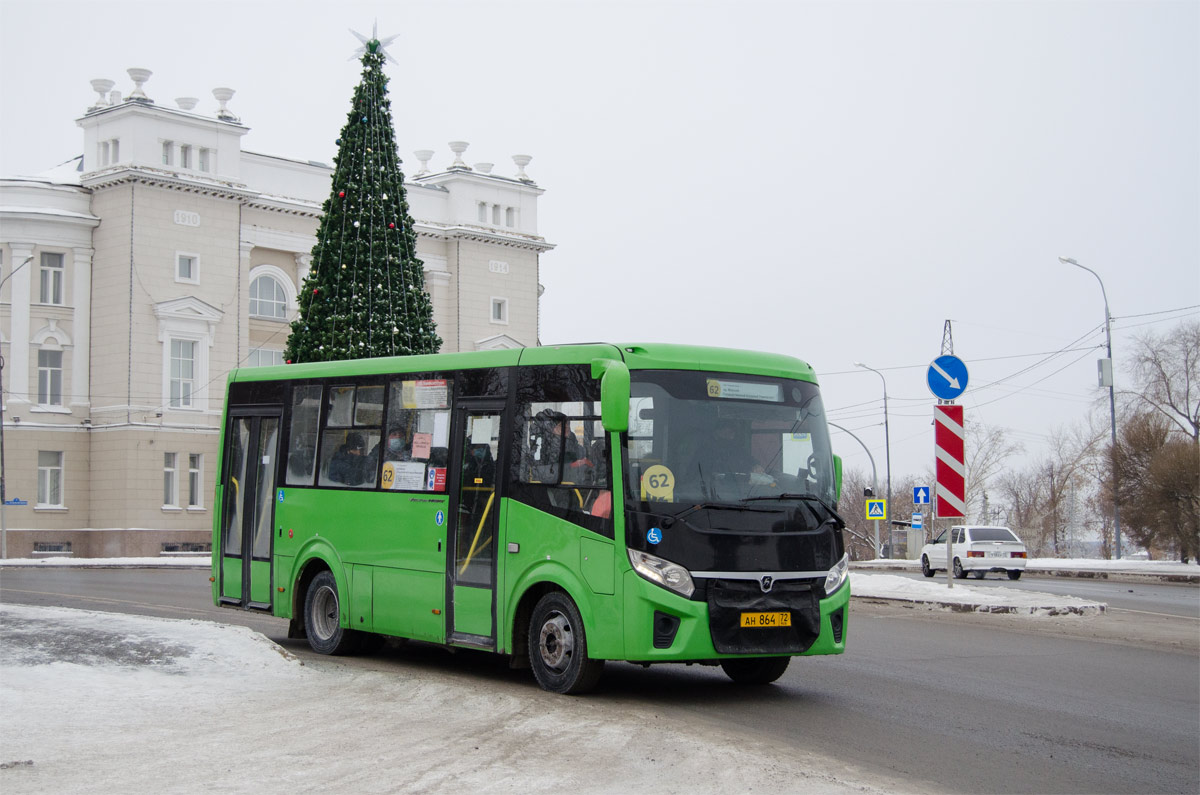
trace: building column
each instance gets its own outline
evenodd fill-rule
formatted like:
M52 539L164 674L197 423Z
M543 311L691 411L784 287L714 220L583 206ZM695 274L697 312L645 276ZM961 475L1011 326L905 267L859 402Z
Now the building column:
M251 269L251 253L255 246L254 242L239 240L239 256L237 318L237 345L235 361L235 366L240 366L249 353L248 293L249 289L249 281L248 277Z
M447 257L441 255L425 254L421 255L424 266L425 289L431 300L434 318L439 335L443 340L442 352L453 352L458 350L457 315L456 301L452 300L450 293L451 274L448 269Z
M73 324L73 337L74 345L72 359L70 398L69 405L73 408L77 406L85 408L90 407L90 308L93 248L74 248L74 270L73 289L74 301Z
M11 325L9 339L10 354L5 364L5 381L10 395L8 403L10 408L31 403L29 397L30 371L29 366L31 293L33 280L32 275L37 266L34 256L34 244L13 242L9 244L12 257L12 268L10 280L11 314Z

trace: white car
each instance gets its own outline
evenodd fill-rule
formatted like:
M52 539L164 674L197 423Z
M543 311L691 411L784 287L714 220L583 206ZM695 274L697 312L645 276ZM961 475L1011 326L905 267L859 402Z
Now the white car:
M1010 580L1018 580L1026 567L1027 555L1025 544L1007 527L989 526L954 526L943 532L929 543L924 545L921 552L921 570L925 577L932 577L937 570L947 570L947 552L946 545L947 533L953 533L952 552L953 556L952 569L955 577L961 579L966 577L968 572L980 580L990 571L1004 571Z

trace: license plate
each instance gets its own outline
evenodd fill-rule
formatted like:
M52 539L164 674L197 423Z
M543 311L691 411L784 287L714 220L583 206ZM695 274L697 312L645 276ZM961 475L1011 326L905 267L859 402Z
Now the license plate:
M781 612L743 612L740 616L740 626L754 628L791 627L791 614L788 610Z

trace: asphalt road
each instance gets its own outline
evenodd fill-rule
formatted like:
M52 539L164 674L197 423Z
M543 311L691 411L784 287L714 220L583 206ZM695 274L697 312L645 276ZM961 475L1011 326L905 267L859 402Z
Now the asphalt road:
M655 720L736 729L750 748L792 748L825 755L908 791L997 792L1200 792L1200 629L1192 618L1128 612L1092 617L1039 618L930 612L855 599L849 625L850 651L838 657L796 659L777 686L750 689L732 686L718 668L609 664L598 691L588 697ZM261 630L318 669L324 663L301 642L286 640L284 621L211 606L207 570L35 570L7 569L0 573L0 600L243 624ZM451 654L430 645L389 645L375 656L340 661L363 669L405 672L475 682L482 679L507 692L541 697L526 671L510 671L498 657L469 653Z

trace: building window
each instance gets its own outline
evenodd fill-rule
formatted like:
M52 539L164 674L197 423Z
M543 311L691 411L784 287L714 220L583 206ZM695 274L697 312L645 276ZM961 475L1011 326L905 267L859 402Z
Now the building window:
M195 254L181 253L177 252L176 259L176 268L175 281L196 284L199 282L199 256Z
M492 205L492 224L498 226L501 222L501 207L498 205Z
M63 254L43 252L41 256L40 287L40 303L58 305L63 304L63 291L64 273Z
M117 163L120 159L119 139L113 138L115 139L111 139L111 163Z
M507 299L501 298L491 298L491 322L508 324L507 307Z
M38 350L38 401L39 405L62 406L62 351L50 350Z
M63 453L59 451L38 451L38 484L37 507L63 508Z
M250 286L249 315L253 317L281 320L286 319L287 302L286 293L277 280L270 276L265 275L254 279Z
M249 367L275 366L284 364L283 354L282 350L274 350L262 348L255 348L250 351L246 364Z
M179 162L180 167L190 169L192 160L192 147L189 145L181 145Z
M110 160L110 145L108 141L104 141L99 143L99 149L98 158L100 166L105 166L109 164Z
M170 384L169 405L173 408L192 408L196 382L196 352L197 342L188 340L170 339Z
M203 475L201 454L189 454L188 487L188 509L197 509L203 507L202 493Z
M515 227L515 208L509 207L505 209L505 225L509 227Z
M162 165L169 166L173 165L173 151L174 145L172 141L162 141Z
M477 218L479 223L486 223L488 215L488 205L484 202L477 202Z
M35 542L33 548L34 554L61 555L69 555L72 551L72 542L63 542Z
M203 172L207 172L211 170L211 158L210 149L201 147L198 151L198 169Z
M164 453L163 478L163 508L178 508L178 485L177 454L172 452Z

